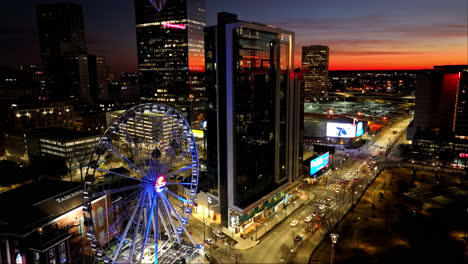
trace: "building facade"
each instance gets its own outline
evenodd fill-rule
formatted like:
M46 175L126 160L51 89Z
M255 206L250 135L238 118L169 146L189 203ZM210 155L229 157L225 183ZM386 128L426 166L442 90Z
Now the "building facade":
M207 91L209 97L207 113L208 175L213 190L217 193L222 225L234 227L237 232L243 223L254 217L266 202L274 203L274 197L290 184L299 178L300 92L295 88L293 67L294 33L262 24L239 21L236 15L227 13L218 13L218 26L205 28L205 39Z
M74 263L89 263L91 254L91 246L86 234L83 215L83 189L80 183L47 180L29 183L0 195L1 200L15 201L11 203L1 203L0 220L4 223L0 228L0 263L22 264L27 263L41 264L59 263L63 264ZM105 239L107 237L105 233L109 228L108 224L114 221L113 215L104 213L112 206L110 195L97 197L92 202L92 207L96 214L95 229L98 237Z
M205 5L204 0L188 0L168 1L161 10L157 10L150 1L135 0L135 9L137 40L139 81L142 100L159 102L173 106L190 115L192 121L204 109L204 86L203 82L204 62L203 29L205 25Z
M328 92L328 78L329 56L329 47L320 45L313 45L311 46L302 47L302 67L308 70L304 77L305 82L304 87L304 93L305 99L309 101L316 97L324 95Z
M448 161L458 163L462 154L468 153L468 110L466 106L468 97L468 65L449 65L447 66L434 66L434 70L430 71L425 70L417 73L416 92L416 98L414 119L408 128L407 138L412 140L415 149L427 153L438 153Z
M91 103L98 100L109 100L107 84L107 71L103 56L88 55L85 37L83 11L81 5L70 3L50 3L37 5L37 18L39 33L41 55L45 72L47 76L47 90L44 94L48 97L61 100L65 99L80 102Z

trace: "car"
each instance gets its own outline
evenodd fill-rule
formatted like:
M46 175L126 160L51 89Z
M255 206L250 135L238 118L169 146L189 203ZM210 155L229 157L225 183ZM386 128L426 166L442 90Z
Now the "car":
M347 171L348 176L350 174L352 173L349 171Z
M303 237L302 235L297 235L294 239L295 242L299 242L302 241Z
M325 199L326 201L330 201L332 199L330 197L326 197Z
M347 185L346 187L347 189L351 189L352 186L351 185Z
M217 237L221 239L225 238L226 236L225 234L217 230L213 230L212 233Z
M348 184L349 182L349 180L345 180L344 183L344 184Z
M314 211L311 215L314 217L317 216L317 212Z
M321 210L323 210L325 207L325 205L320 205L319 208Z
M366 170L362 170L361 173L364 173L362 174L366 173Z
M293 220L290 224L290 226L294 227L295 226L299 223L298 222L297 220Z
M339 179L339 183L344 183L344 180L343 179Z
M358 178L354 178L353 182L355 183L359 182L359 179Z
M205 243L210 244L208 245L213 245L214 243L213 239L209 238L205 238Z
M305 222L306 222L308 223L312 221L312 216L308 215L310 216L308 216L305 218Z

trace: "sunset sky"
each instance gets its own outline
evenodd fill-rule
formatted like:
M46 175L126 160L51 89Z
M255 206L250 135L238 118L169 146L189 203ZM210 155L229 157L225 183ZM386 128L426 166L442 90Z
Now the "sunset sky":
M371 0L239 0L206 0L207 16L207 25L214 25L216 21L216 13L224 11L238 14L239 19L272 25L296 32L296 51L295 64L300 65L301 47L307 45L328 45L330 49L330 70L373 69L419 69L444 64L468 64L468 34L467 17L468 9L466 0L396 0L389 1ZM104 55L112 71L136 71L136 42L133 0L74 0L70 2L80 3L84 6L86 36L90 54ZM38 38L35 9L35 4L54 1L17 0L4 2L0 13L0 66L12 66L23 63L40 63Z

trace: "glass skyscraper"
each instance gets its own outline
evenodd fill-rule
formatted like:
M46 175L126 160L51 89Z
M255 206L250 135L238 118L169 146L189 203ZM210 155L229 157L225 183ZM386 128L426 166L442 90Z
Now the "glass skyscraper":
M236 15L221 12L218 16L218 26L205 28L206 77L208 100L207 117L208 175L212 189L216 190L219 198L221 221L225 227L228 223L233 226L247 219L272 197L298 178L299 162L299 109L300 92L295 90L293 66L294 33L284 30L261 24L238 21Z
M328 78L329 56L329 47L320 45L314 45L310 46L302 47L302 67L308 70L304 75L304 79L305 83L304 88L304 95L306 100L309 101L316 97L324 95L328 92Z
M138 59L139 80L142 100L149 101L155 101L171 105L187 113L191 113L190 120L203 119L200 115L204 108L204 86L203 82L204 72L204 58L203 29L205 25L205 5L204 0L168 0L159 12L150 1L135 0L135 7Z

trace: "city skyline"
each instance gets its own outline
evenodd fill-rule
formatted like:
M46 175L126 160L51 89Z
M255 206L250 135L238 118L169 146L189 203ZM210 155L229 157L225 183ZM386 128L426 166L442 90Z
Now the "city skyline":
M241 20L252 20L296 32L295 67L300 65L300 47L310 45L330 45L330 70L417 69L430 68L434 65L467 63L468 58L467 49L468 30L467 25L467 4L462 0L444 1L414 1L410 3L393 3L366 1L348 3L344 1L321 1L305 4L297 0L285 2L277 1L257 1L253 3L242 0L234 3L223 1L207 0L207 26L215 25L216 13L223 11L238 13ZM85 34L90 52L104 54L112 71L137 71L134 1L122 1L112 4L108 1L82 1L71 1L83 5L85 20ZM0 47L3 66L14 66L18 64L40 64L39 45L35 15L35 7L37 3L59 2L57 1L29 1L20 3L9 2L4 6L0 26L2 37ZM394 9L404 4L405 9Z

